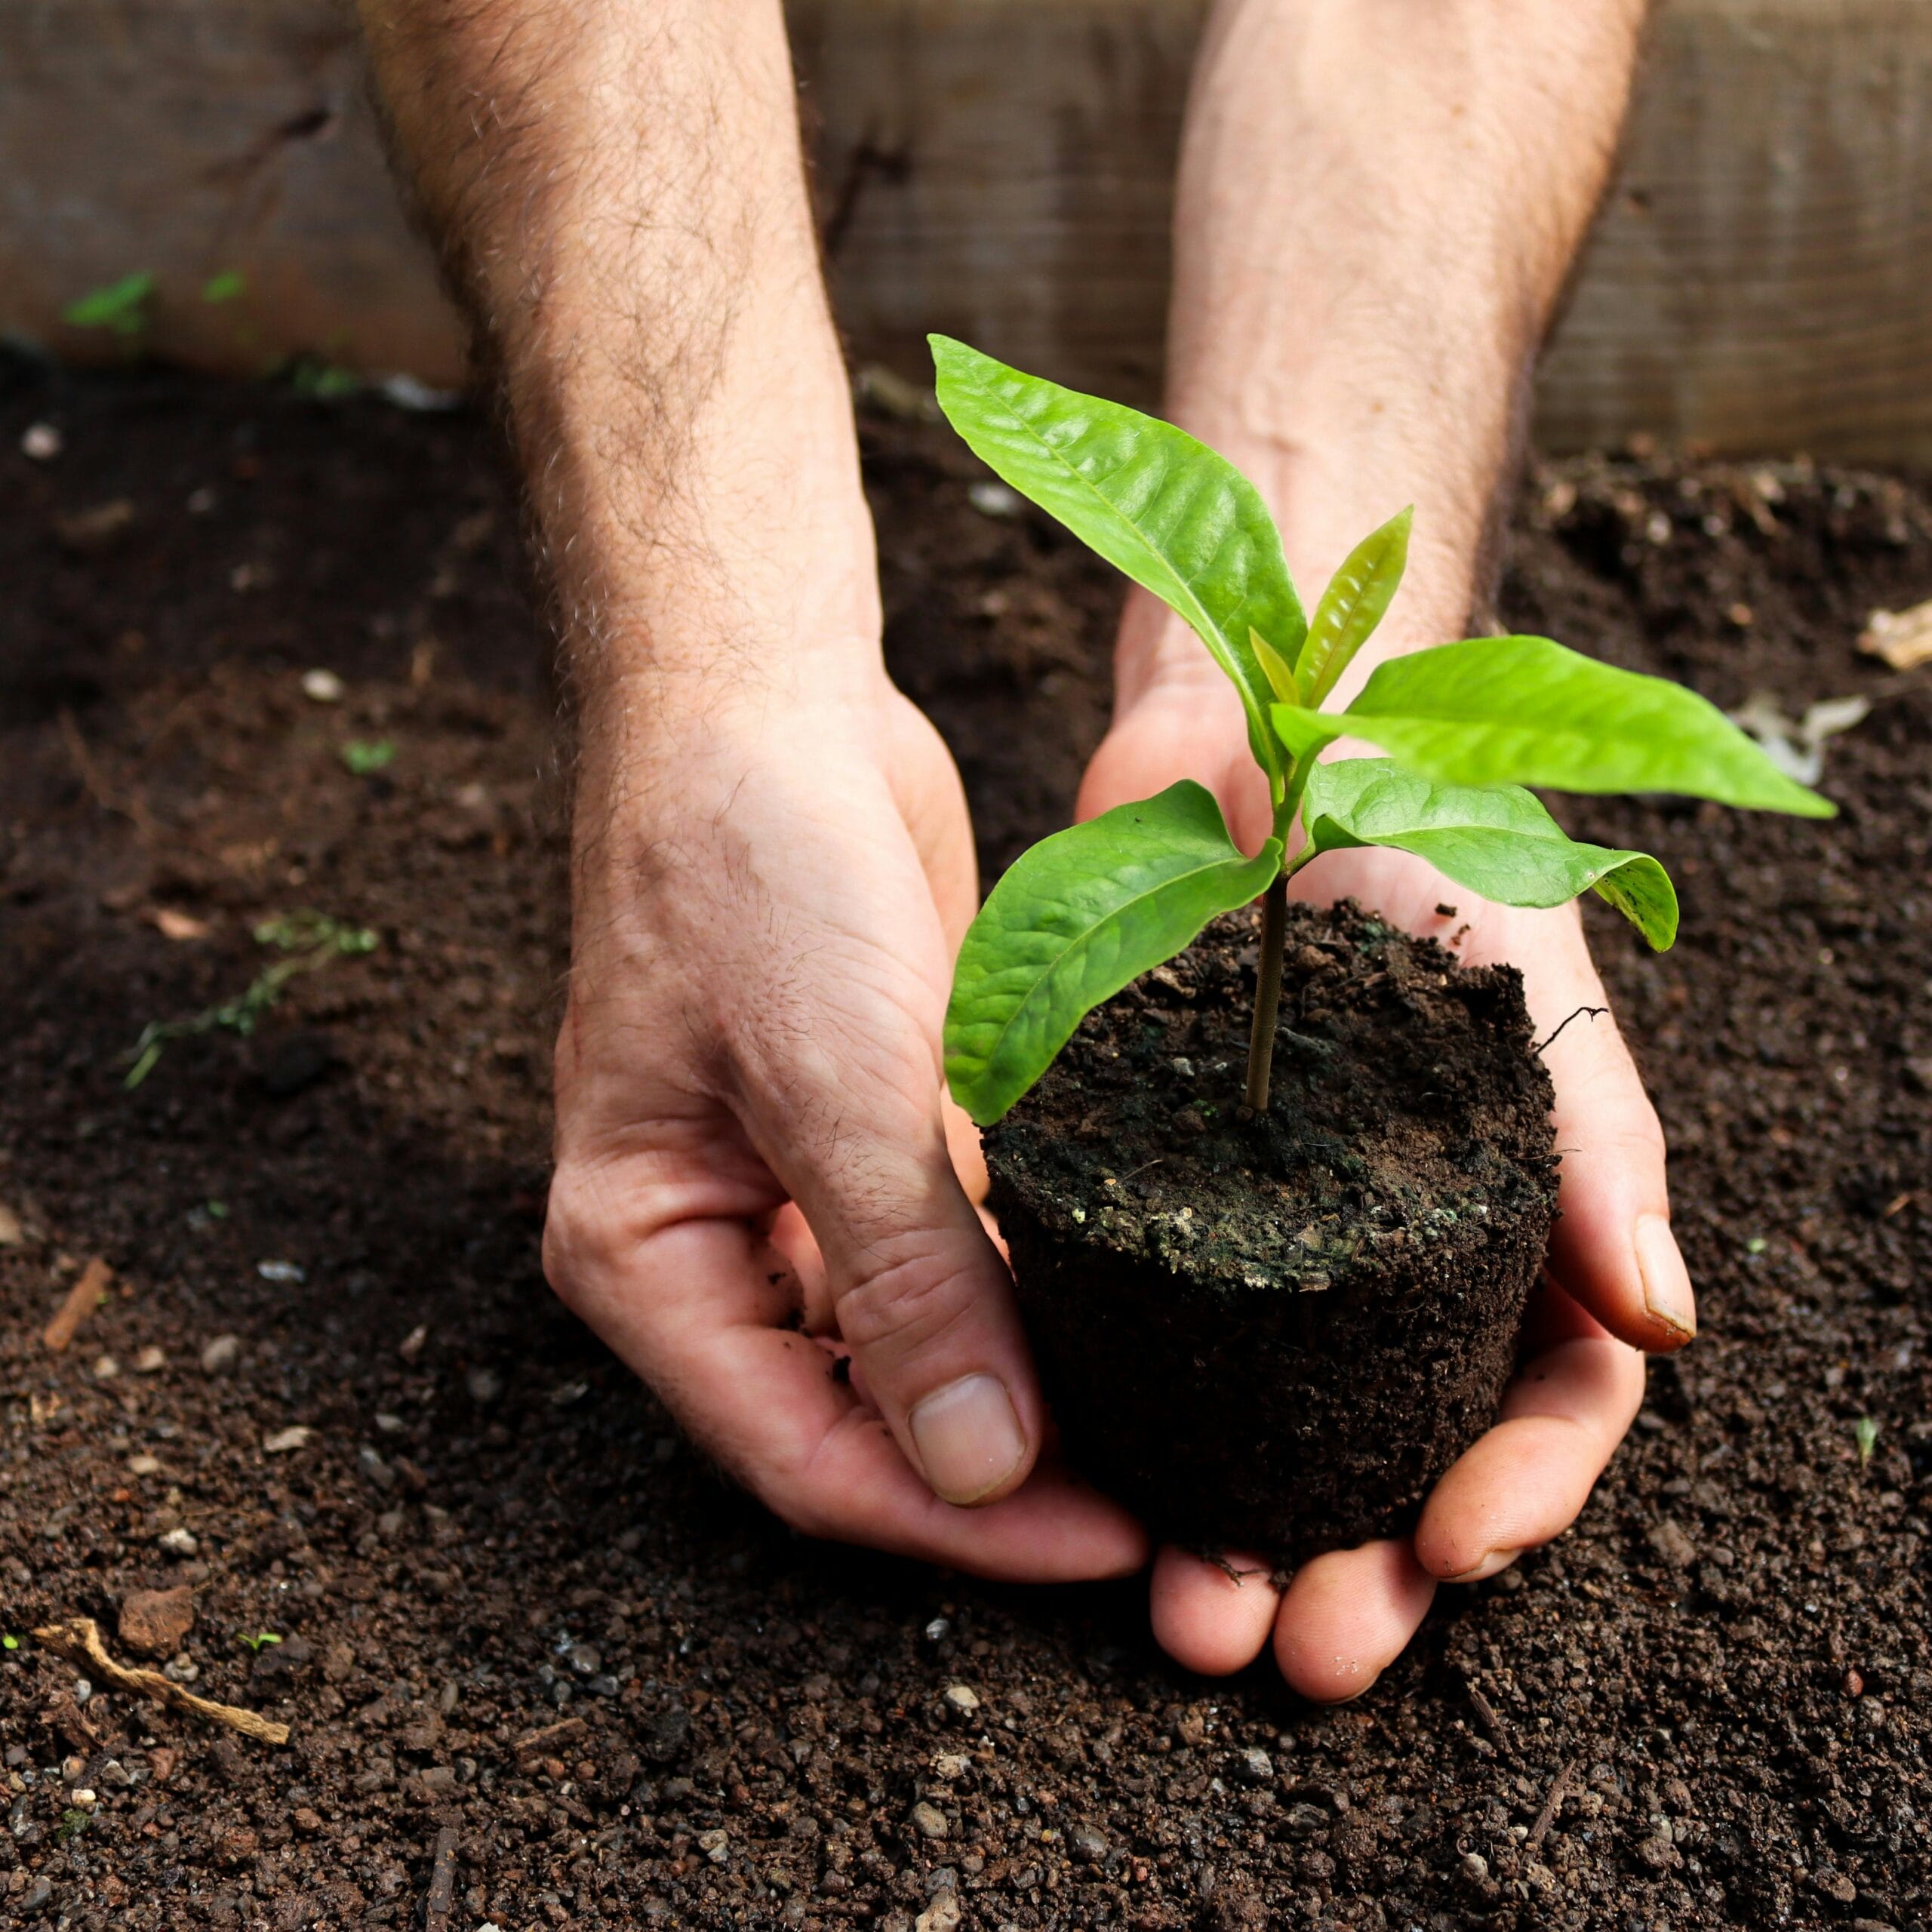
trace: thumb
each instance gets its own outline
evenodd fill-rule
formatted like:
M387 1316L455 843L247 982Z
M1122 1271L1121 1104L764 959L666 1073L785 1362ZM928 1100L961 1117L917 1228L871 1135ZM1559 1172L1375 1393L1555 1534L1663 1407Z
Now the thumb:
M792 1192L820 1248L840 1335L854 1352L855 1374L913 1466L941 1500L963 1506L993 1502L1020 1486L1032 1469L1044 1430L1044 1407L1018 1316L1009 1270L955 1176L937 1108L918 1126L878 1115L838 1137L835 1160L808 1162Z

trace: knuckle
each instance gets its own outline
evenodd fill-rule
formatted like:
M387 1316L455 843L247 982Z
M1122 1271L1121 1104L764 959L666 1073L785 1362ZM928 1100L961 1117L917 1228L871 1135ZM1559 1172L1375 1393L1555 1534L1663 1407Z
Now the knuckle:
M909 1351L923 1349L945 1335L967 1315L976 1297L972 1271L961 1266L955 1252L934 1243L920 1241L882 1259L861 1280L841 1291L836 1300L841 1334L854 1347L864 1348L889 1340L897 1348Z

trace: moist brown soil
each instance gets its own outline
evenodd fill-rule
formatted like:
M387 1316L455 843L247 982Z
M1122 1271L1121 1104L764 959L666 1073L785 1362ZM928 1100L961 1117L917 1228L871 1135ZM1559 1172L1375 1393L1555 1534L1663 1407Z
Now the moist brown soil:
M1865 694L1871 716L1831 746L1824 784L1846 809L1827 824L1635 800L1562 804L1577 834L1659 852L1684 892L1684 936L1657 960L1596 916L1598 953L1671 1136L1677 1220L1703 1298L1703 1334L1671 1364L1573 1531L1489 1584L1445 1593L1407 1654L1352 1706L1306 1708L1263 1665L1229 1684L1188 1679L1147 1638L1143 1583L1048 1592L995 1588L795 1539L722 1484L543 1287L537 1258L547 1139L545 1064L565 956L553 725L509 504L478 424L146 375L77 383L0 365L0 1628L93 1615L113 1642L130 1592L189 1584L195 1690L288 1721L279 1751L106 1690L29 1641L0 1653L0 1917L40 1927L909 1927L950 1889L972 1930L1061 1928L1918 1927L1932 1918L1926 1541L1931 1498L1932 676L1894 675L1853 648L1868 610L1932 595L1932 503L1911 482L1814 467L1592 460L1540 471L1519 506L1504 606L1512 623L1691 683L1723 704ZM951 737L973 795L988 872L1062 820L1104 716L1109 577L1041 521L975 511L971 462L924 426L866 426L895 672ZM303 978L254 1035L179 1042L132 1095L124 1057L143 1026L234 997L261 967L251 922L305 904L377 929L380 949ZM46 1352L41 1330L96 1254L115 1283L65 1354ZM395 761L355 778L337 746L386 737ZM66 452L40 464L19 449L32 422L57 423ZM347 682L334 708L297 689L315 664Z
M1447 948L1400 934L1346 901L1332 911L1291 906L1271 1103L1259 1117L1242 1105L1260 930L1253 907L1214 921L1189 950L1090 1014L1047 1075L985 1139L993 1208L1010 1247L1020 1303L1069 1460L1118 1494L1158 1534L1193 1547L1264 1558L1278 1568L1409 1527L1432 1482L1493 1420L1555 1213L1551 1095L1513 968L1463 968Z

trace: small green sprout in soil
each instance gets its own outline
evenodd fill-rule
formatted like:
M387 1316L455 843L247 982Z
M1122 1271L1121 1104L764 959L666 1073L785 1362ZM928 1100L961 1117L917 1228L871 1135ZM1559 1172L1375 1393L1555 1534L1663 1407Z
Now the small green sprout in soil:
M392 740L351 740L340 746L339 755L346 770L356 777L371 776L384 770L394 761L398 749Z
M236 1638L257 1656L265 1648L281 1644L284 1638L278 1634L269 1630L252 1633L244 1630L235 1632Z
M1860 1416L1854 1424L1854 1435L1861 1469L1869 1465L1879 1434L1879 1424L1869 1416Z
M11 1652L17 1651L20 1647L20 1639L17 1635L9 1633L0 1636L0 1647Z
M278 950L286 955L264 968L238 997L180 1020L149 1023L131 1051L132 1065L122 1084L128 1091L140 1087L153 1070L168 1042L223 1029L249 1036L292 979L342 958L361 955L374 951L380 941L373 930L350 925L317 912L303 911L263 921L253 929L256 944ZM211 1201L208 1211L218 1217L227 1210Z
M1769 1246L1767 1238L1759 1236L1754 1236L1747 1240L1746 1245L1747 1253L1754 1257L1761 1254Z
M68 1842L85 1832L92 1821L88 1813L77 1807L71 1807L63 1810L57 1832L57 1839L63 1843Z
M1545 638L1515 636L1449 642L1383 662L1344 709L1321 708L1390 605L1405 566L1412 513L1403 509L1348 555L1309 616L1291 580L1278 531L1257 490L1226 460L1172 425L1017 371L947 337L932 337L939 403L956 430L994 472L1184 618L1235 687L1273 811L1270 835L1251 857L1235 846L1214 796L1190 780L1052 836L1020 857L989 895L960 952L945 1029L946 1072L953 1095L980 1125L998 1121L1039 1079L1087 1013L1190 944L1211 918L1260 897L1263 920L1244 1098L1257 1114L1268 1105L1291 878L1323 852L1368 846L1408 851L1483 897L1514 906L1554 907L1593 889L1662 950L1675 937L1678 905L1668 875L1652 856L1571 841L1527 786L1587 793L1674 792L1746 807L1829 817L1834 806L1786 775L1712 704L1675 683L1604 666ZM1343 737L1365 741L1387 755L1323 761L1321 754Z
M155 291L155 277L146 272L137 272L90 291L66 306L62 313L63 321L73 328L102 329L131 341L145 334L150 321L149 307Z
M248 287L246 277L240 270L231 269L217 273L205 281L201 291L201 298L205 305L217 306L237 301L246 295Z

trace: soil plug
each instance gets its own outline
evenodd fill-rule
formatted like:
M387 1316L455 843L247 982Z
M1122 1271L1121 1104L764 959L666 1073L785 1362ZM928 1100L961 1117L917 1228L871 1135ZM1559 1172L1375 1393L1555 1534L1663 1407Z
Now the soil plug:
M980 1126L1020 1299L1069 1455L1168 1535L1291 1559L1400 1527L1436 1476L1492 1420L1555 1207L1547 1086L1512 970L1463 971L1450 955L1346 908L1327 920L1291 903L1289 882L1322 854L1370 847L1406 852L1493 903L1552 908L1593 890L1660 951L1676 936L1676 893L1655 857L1572 841L1532 792L1669 792L1817 817L1835 811L1701 696L1528 635L1454 641L1382 661L1346 708L1326 703L1389 608L1404 573L1413 515L1404 508L1357 545L1306 614L1261 495L1230 463L1172 425L1035 378L935 335L939 405L993 472L1182 617L1235 688L1272 812L1258 851L1236 846L1214 794L1189 779L1054 835L1020 857L992 891L960 947L943 1038L951 1094ZM1345 738L1382 755L1329 758ZM1245 1051L1225 1037L1239 1013Z

